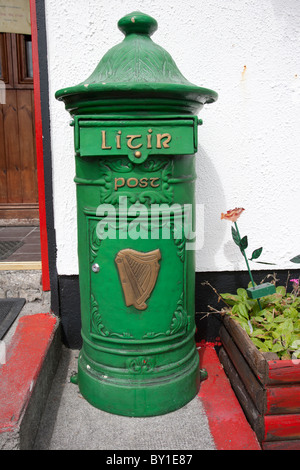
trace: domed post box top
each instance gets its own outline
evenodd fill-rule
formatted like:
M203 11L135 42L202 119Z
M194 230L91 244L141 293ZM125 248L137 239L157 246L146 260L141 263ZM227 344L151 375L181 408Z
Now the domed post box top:
M125 35L124 40L109 50L103 57L91 75L85 80L76 86L64 88L56 92L56 99L64 101L67 110L73 115L125 113L147 113L151 112L157 114L197 114L204 104L214 102L218 97L217 93L209 89L196 86L188 81L181 73L169 53L160 46L153 42L150 36L157 30L157 23L155 19L148 15L138 12L133 12L120 19L117 26Z

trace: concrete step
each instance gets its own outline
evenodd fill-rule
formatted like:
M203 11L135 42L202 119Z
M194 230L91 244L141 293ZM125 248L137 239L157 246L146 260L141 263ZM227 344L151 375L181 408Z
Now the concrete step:
M20 269L20 265L16 267L19 269L14 270L10 268L4 270L1 268L7 264L3 263L0 263L0 274L1 278L0 285L0 298L24 298L28 302L49 302L50 296L50 292L43 291L42 284L42 273L40 269Z
M92 407L81 395L77 385L70 383L70 378L77 369L77 362L79 351L63 348L61 361L54 379L34 446L34 450L96 450L107 451L103 454L113 457L114 452L132 452L132 455L139 455L139 451L156 451L160 450L173 451L187 451L214 450L261 450L255 434L248 423L219 360L213 344L209 343L198 344L200 359L200 367L207 370L208 378L202 382L198 396L182 408L166 415L143 418L133 418L114 415Z
M146 418L133 418L113 415L94 408L82 397L77 386L70 382L70 378L77 369L77 359L79 351L71 350L61 345L59 320L47 312L21 316L7 344L5 362L0 368L0 450L71 450L75 449L90 450L212 450L261 450L254 433L248 423L219 361L213 344L207 343L199 344L200 366L208 371L208 378L202 382L198 396L180 410L161 416Z

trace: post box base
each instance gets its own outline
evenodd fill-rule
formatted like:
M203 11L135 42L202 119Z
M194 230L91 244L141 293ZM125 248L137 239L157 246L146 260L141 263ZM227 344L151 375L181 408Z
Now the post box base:
M133 417L142 417L162 415L176 410L182 407L194 398L199 391L200 383L199 356L196 350L192 361L186 369L182 370L178 373L163 377L147 379L143 377L139 380L128 379L127 381L104 376L82 364L80 357L78 363L78 373L77 380L80 392L87 401L95 407L104 411L114 414Z

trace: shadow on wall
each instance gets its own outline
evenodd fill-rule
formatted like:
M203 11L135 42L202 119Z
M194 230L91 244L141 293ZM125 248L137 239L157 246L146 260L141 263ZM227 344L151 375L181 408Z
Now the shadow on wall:
M204 225L202 229L204 230L204 243L201 249L196 254L196 271L216 271L220 268L216 255L222 245L226 232L226 225L221 223L220 215L226 210L226 199L220 178L210 158L203 148L199 145L198 153L196 159L196 171L197 175L196 196L196 204L204 204ZM229 258L229 261L233 263L233 260Z
M294 11L299 13L299 4L293 0L271 0L274 16L280 21L283 26L285 31L289 33L292 31L297 31L299 26L299 19L297 14L290 14Z

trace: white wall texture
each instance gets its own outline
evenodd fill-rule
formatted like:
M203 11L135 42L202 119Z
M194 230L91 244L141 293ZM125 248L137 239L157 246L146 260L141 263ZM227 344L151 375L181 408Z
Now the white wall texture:
M254 248L265 247L261 260L277 263L271 269L294 269L299 266L288 261L300 252L300 0L111 0L77 0L71 3L59 0L46 0L46 16L48 47L55 223L57 242L57 266L59 274L78 274L77 253L76 201L74 175L73 128L68 126L70 118L63 105L54 98L55 91L66 86L75 85L89 76L107 50L122 40L124 35L117 29L117 21L126 14L139 9L157 19L159 28L151 38L170 53L185 77L195 84L218 91L219 98L216 103L205 106L199 114L205 124L199 128L199 150L197 156L197 175L196 202L204 205L204 245L196 254L196 271L228 271L245 269L244 260L231 238L231 223L220 219L221 212L237 207L244 207L245 211L239 220L240 235L249 235L249 256ZM252 264L252 269L270 269L266 266Z

